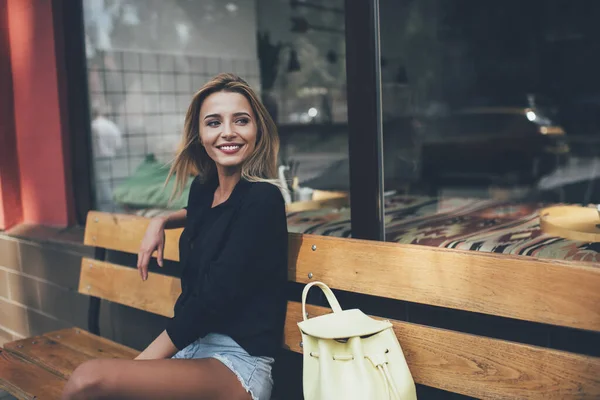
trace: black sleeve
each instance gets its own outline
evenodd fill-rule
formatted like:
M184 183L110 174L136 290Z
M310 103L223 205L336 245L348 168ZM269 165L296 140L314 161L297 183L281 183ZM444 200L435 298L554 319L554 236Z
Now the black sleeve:
M218 258L208 265L207 273L195 283L193 293L183 306L169 322L167 328L167 333L176 347L181 349L209 333L208 329L212 322L227 314L242 297L254 289L245 278L248 274L248 270L252 268L252 273L263 274L262 269L267 268L269 263L267 259L270 246L277 242L274 237L281 233L281 226L286 224L285 204L279 189L272 184L260 183L251 189L232 222L231 233Z

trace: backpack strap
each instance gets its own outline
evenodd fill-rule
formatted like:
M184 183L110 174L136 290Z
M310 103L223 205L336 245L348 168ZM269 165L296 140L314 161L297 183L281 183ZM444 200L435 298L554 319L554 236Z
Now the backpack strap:
M312 282L306 285L303 291L302 296L302 305L303 319L305 320L307 319L306 306L306 300L309 289L314 286L318 286L322 290L325 295L330 306L334 312L341 312L342 310L338 301L334 294L329 287L325 284L321 282L315 281L317 282Z

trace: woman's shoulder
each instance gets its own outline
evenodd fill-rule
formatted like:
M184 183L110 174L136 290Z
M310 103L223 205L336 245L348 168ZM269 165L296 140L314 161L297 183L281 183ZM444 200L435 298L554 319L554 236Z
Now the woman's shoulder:
M208 192L214 192L214 190L218 185L218 179L213 177L209 178L205 178L199 175L194 177L190 186L190 193L193 195L202 194Z
M250 186L247 192L247 196L248 200L262 202L280 203L284 203L283 196L279 187L269 182L249 182Z
M203 199L204 199L211 194L211 189L214 194L214 189L211 185L211 182L203 179L199 176L196 176L192 181L189 190L188 204L187 208L194 207L198 207L199 204L203 203Z

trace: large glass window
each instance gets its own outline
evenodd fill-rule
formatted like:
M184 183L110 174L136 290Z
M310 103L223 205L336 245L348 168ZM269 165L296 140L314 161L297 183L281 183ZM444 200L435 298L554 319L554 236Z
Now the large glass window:
M600 3L531 0L522 2L509 1L481 2L457 0L380 0L381 51L386 205L386 236L388 241L431 246L582 261L600 262L599 244L590 239L573 240L569 231L593 232L600 219L594 209L565 208L568 218L556 222L565 229L558 234L540 225L540 217L548 207L560 205L587 205L600 203L600 129L598 96L600 81L596 77L600 59L595 56L600 37L596 22L600 16Z
M151 216L185 205L186 197L168 205L169 192L163 190L163 183L181 136L185 114L193 93L218 72L232 72L241 76L258 92L277 123L281 140L280 165L282 178L288 182L291 192L288 206L290 231L350 236L348 148L343 0L320 2L276 0L169 0L159 1L137 0L83 0L92 131L95 200L98 209Z

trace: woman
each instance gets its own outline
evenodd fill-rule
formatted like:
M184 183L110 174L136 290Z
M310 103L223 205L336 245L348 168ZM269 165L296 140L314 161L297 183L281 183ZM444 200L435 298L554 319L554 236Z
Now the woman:
M287 278L287 227L284 200L275 182L278 142L276 128L270 116L246 82L232 74L220 74L210 81L195 95L186 115L183 143L170 172L176 176L176 190L180 194L189 174L198 173L192 184L187 207L164 218L155 218L150 222L138 255L138 267L143 281L148 278L148 262L156 249L159 266L163 265L164 229L185 227L180 240L180 260L184 267L181 280L182 292L176 303L174 316L165 329L135 360L94 360L83 364L74 371L65 388L63 399L184 399L269 400L272 387L271 369L277 349L281 346L286 306L284 288Z

